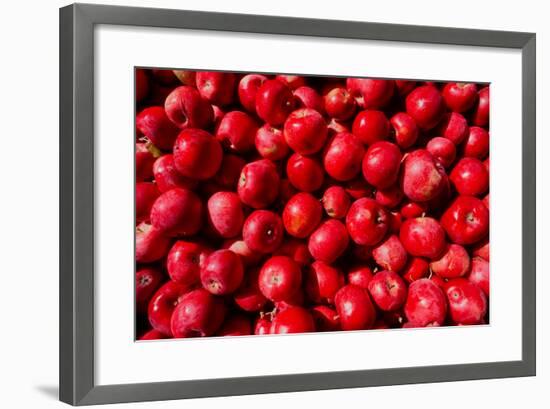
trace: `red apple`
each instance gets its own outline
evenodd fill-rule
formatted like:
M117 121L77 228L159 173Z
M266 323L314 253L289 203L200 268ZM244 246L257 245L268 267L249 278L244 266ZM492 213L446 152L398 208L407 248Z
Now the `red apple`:
M316 304L322 303L333 303L335 294L344 284L344 276L340 270L321 261L315 261L310 267L305 269L305 290L309 300Z
M282 255L287 256L291 258L302 267L307 265L311 263L312 257L310 253L306 242L297 239L291 238L284 241L282 245L279 248L273 255Z
M409 284L419 279L423 278L428 277L429 273L429 262L422 258L418 257L411 257L402 272L401 272L403 277Z
M160 270L152 267L147 267L136 270L136 274L135 289L136 293L135 295L136 309L138 313L146 313L149 302L156 291L160 286L164 277Z
M454 167L450 174L450 179L459 194L463 195L476 196L484 194L489 189L489 174L484 164L479 159L467 157L461 159Z
M200 278L200 270L211 251L210 249L200 244L180 240L175 243L170 250L167 257L166 265L169 275L172 280L181 284L190 286L198 282Z
M323 117L320 113L312 109L306 108L301 108L291 113L286 120L284 124L284 134L285 140L289 147L297 153L304 155L312 154L318 152L324 144L328 133L327 127Z
M349 237L345 225L336 219L331 219L324 222L313 232L309 238L308 245L309 250L312 256L317 260L323 261L330 264L343 254L349 243Z
M163 107L157 106L154 106L143 109L136 117L136 128L157 147L164 150L171 149L173 145L179 130L169 119Z
M238 94L241 105L248 111L255 114L256 104L256 96L261 85L268 80L266 76L259 74L248 74L241 78L238 87Z
M439 91L435 86L424 85L416 88L406 97L406 111L415 121L420 128L424 130L429 130L437 126L441 119L445 108L443 99Z
M367 109L376 109L381 108L387 105L392 97L394 92L395 84L393 80L389 80L366 78L347 78L346 85L348 89L353 95L362 99L362 106Z
M407 262L407 253L399 239L396 235L391 235L376 247L372 250L373 257L377 264L386 270L397 272L401 271Z
M382 271L377 273L376 273L368 285L368 289L371 296L376 305L383 311L395 311L402 307L406 300L407 296L407 286L401 277L396 273L392 271Z
M341 330L339 317L336 311L330 307L323 305L318 305L311 308L310 311L314 321L316 330L321 332L330 331L336 331Z
M368 285L372 279L374 275L372 269L365 265L356 265L349 270L347 274L348 283L368 290Z
M177 126L182 129L189 128L205 128L211 124L213 120L214 114L212 106L202 97L196 89L190 86L181 86L176 88L167 96L164 106L168 118Z
M446 168L448 168L454 161L456 157L456 147L454 143L448 139L443 137L435 137L430 140L426 146L426 150Z
M151 219L152 225L162 233L171 236L190 236L196 234L202 226L203 208L202 202L198 196L190 190L182 188L174 188L160 195L153 204L151 211Z
M139 223L143 221L148 221L150 213L151 208L154 202L160 193L155 183L147 182L138 182L135 186L135 202L136 222Z
M147 181L151 180L153 176L153 165L156 159L160 154L160 152L155 152L154 146L149 143L137 143L135 150L135 160L136 178L136 182Z
M284 123L287 117L292 111L294 107L294 98L291 91L286 85L279 81L275 80L267 80L261 85L256 94L256 99L255 103L257 115L264 121L273 126L280 125Z
M347 181L352 179L358 175L361 170L361 165L365 152L363 145L358 137L350 133L339 133L329 140L325 148L323 154L324 167L328 175L334 179L340 181Z
M480 257L487 261L490 261L490 245L489 238L487 237L474 245L472 249L472 255Z
M368 146L376 142L389 138L390 124L386 116L382 111L372 110L365 110L357 114L353 122L352 129L352 133L360 138L363 143Z
M323 97L314 89L310 87L306 86L301 86L294 90L293 94L295 98L296 108L308 108L313 109L322 114L324 114L325 110Z
M479 257L473 257L471 265L471 270L467 278L472 283L479 287L484 293L489 298L489 290L490 286L489 275L490 270L489 267L489 262Z
M347 120L354 114L356 107L356 102L353 96L345 88L337 87L329 91L324 97L324 103L326 112L329 117L339 120Z
M289 148L285 140L283 133L280 129L273 127L269 124L265 124L257 130L255 137L255 144L257 152L264 158L274 161L283 159L289 154Z
M352 203L350 208L346 217L346 226L350 236L355 243L362 245L374 245L380 242L388 230L389 221L389 217L388 213L379 203L372 199L366 198L362 198Z
M254 328L254 335L266 335L270 333L271 325L271 320L265 315L260 315L260 318L257 319Z
M398 185L394 185L387 188L376 191L375 196L375 200L383 206L389 209L392 209L398 206L402 201L404 195L399 186Z
M188 286L177 283L173 281L168 281L158 289L151 299L148 308L148 318L151 325L154 329L169 337L173 336L171 328L171 320L174 310L179 303L181 299L190 289Z
M299 291L302 280L302 273L298 264L289 257L283 256L273 256L266 261L262 267L259 274L258 281L260 290L265 297L274 302L291 300L295 293Z
M270 333L273 334L283 334L298 333L315 332L315 324L311 315L306 309L297 306L293 306L279 312L275 315L271 324Z
M342 330L362 330L371 328L375 322L376 316L376 312L368 293L366 289L356 286L352 284L348 284L341 288L335 295L335 304L340 320Z
M220 143L211 135L207 132L199 129L184 129L178 136L175 143L173 153L175 166L178 172L185 176L193 179L204 180L213 177L220 167L223 155Z
M196 86L201 96L213 104L220 106L228 105L232 103L235 95L236 75L232 73L200 71L196 72Z
M449 207L444 213L441 219L441 224L452 241L457 244L466 245L476 243L487 235L489 230L489 211L480 199L470 196L459 196Z
M165 256L168 251L170 243L170 240L156 228L149 224L142 222L136 228L135 258L137 262L144 263L154 262Z
M297 153L293 153L288 160L286 166L287 177L292 185L293 186L300 191L307 192L313 192L317 190L322 186L324 179L324 174L323 169L318 160L312 157L306 156Z
M191 190L195 189L197 185L197 181L184 176L178 172L175 166L174 159L172 154L168 154L160 157L153 163L153 173L155 181L159 191L163 193L171 189L179 187L180 188L186 188Z
M179 301L173 312L170 324L173 336L177 338L202 337L213 335L219 329L223 322L226 314L226 308L221 298L217 298L205 290L201 288L192 291L182 296Z
M419 132L418 127L416 123L412 117L408 114L404 112L400 112L391 117L390 122L393 129L394 136L397 144L401 149L406 149L414 145L418 138Z
M407 319L412 326L422 327L433 326L442 326L445 320L447 309L447 304L445 295L442 289L437 286L434 282L426 278L422 278L411 283L409 289L404 309Z
M418 203L410 201L407 202L401 207L400 212L403 218L407 219L419 217L423 215L427 212L428 208L427 203Z
M401 186L406 196L411 200L417 202L426 202L434 198L443 190L447 177L443 168L426 149L418 149L406 155L402 167L401 182Z
M154 329L151 329L139 337L138 340L142 341L151 340L166 339L167 337L166 335Z
M457 146L461 144L465 139L468 136L469 130L468 124L464 116L456 112L445 114L442 120L437 129L437 133L444 138L448 139L452 142Z
M439 259L433 260L430 264L431 271L443 278L457 278L465 275L470 270L470 257L465 248L457 244L449 244L445 251Z
M487 311L487 303L486 296L480 288L466 279L461 278L459 279L454 279L448 282L446 288L446 293L449 305L449 313L452 321L458 324L463 325L482 324Z
M487 126L489 123L490 107L489 86L487 86L478 91L478 103L474 111L472 119L473 124L477 126Z
M464 144L463 148L463 152L464 156L476 158L482 160L486 158L489 153L489 148L490 144L489 137L489 133L483 128L475 126L469 127L469 134Z
M267 301L267 299L260 290L258 279L260 270L256 268L255 269L249 270L245 276L244 280L239 289L234 293L234 301L243 311L252 312L259 311L263 308Z
M442 95L447 106L453 111L462 113L469 110L474 105L477 100L477 86L473 83L465 83L449 82L443 87Z
M254 251L249 248L244 240L240 239L231 239L225 241L222 247L230 250L239 255L243 261L243 265L247 267L256 265L257 263L261 261L262 255L261 253Z
M288 234L298 238L305 238L309 236L317 226L321 220L322 214L322 207L320 202L315 197L308 193L300 192L295 195L287 202L282 215L283 223Z
M244 215L241 202L238 195L233 192L229 192L219 191L210 197L207 204L207 213L209 225L218 235L224 238L230 238L239 235L241 232L244 219Z
M444 252L446 247L445 232L437 220L430 217L417 217L419 218L408 219L402 224L399 237L402 244L410 255L420 257L425 257L431 259L436 259Z
M264 208L273 203L277 196L280 179L275 165L270 160L262 159L247 164L243 167L238 184L238 193L240 198L243 203L256 209Z
M284 234L284 227L281 219L276 213L265 210L256 210L249 215L244 224L243 229L243 238L248 248L253 251L260 253L272 253L281 245Z
M239 111L231 111L224 115L216 130L216 138L225 145L230 147L230 149L239 153L246 153L255 147L255 137L258 129L258 125L256 121L246 113Z
M363 175L367 182L379 189L384 189L389 187L396 182L399 174L400 166L402 155L397 145L386 141L381 141L373 144L369 147L364 157L362 164L362 169Z
M321 201L326 212L328 216L333 218L340 219L345 217L351 204L350 198L343 187L334 185L328 188L324 193Z
M200 272L201 283L206 290L215 295L224 295L232 293L239 287L243 279L244 273L241 258L236 254L230 250L226 249L222 249L213 252L206 258Z

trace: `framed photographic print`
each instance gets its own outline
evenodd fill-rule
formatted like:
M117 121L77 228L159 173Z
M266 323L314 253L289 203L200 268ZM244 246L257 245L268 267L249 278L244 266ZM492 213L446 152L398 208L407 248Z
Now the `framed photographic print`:
M77 4L60 9L60 399L78 405L524 376L535 375L535 34L477 30Z

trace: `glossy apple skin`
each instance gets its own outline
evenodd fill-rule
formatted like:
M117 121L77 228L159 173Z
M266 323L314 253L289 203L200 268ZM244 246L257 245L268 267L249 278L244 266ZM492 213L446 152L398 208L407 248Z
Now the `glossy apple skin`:
M156 185L159 191L163 193L169 190L177 187L190 189L191 190L195 189L197 185L197 181L184 176L178 172L175 166L173 156L171 153L160 157L153 163L153 174Z
M349 242L349 237L345 225L336 219L331 219L323 222L310 236L308 242L308 248L314 259L330 264L342 255L348 246Z
M388 80L365 78L348 78L346 82L347 89L356 97L360 97L362 106L367 109L376 109L385 107L389 102L394 94L395 84L393 80Z
M282 245L279 248L273 255L282 255L287 256L291 258L302 267L303 267L311 263L312 257L310 253L306 242L301 240L291 238L284 241Z
M348 284L341 288L335 295L335 306L339 316L342 330L346 331L351 330L364 330L372 327L376 318L376 312L369 295L368 290L351 284Z
M217 173L214 177L214 181L221 187L227 189L236 190L239 179L242 170L246 164L246 161L239 156L231 154L224 154L220 167Z
M247 246L253 251L260 253L272 253L281 245L284 235L284 230L283 223L279 215L273 212L266 210L256 210L249 215L243 226L243 238Z
M168 281L159 288L152 298L148 306L148 318L151 325L154 329L169 337L173 336L171 328L171 320L174 310L179 303L184 294L186 294L190 289L188 286L177 283L173 281Z
M214 118L214 112L212 106L199 93L196 89L190 86L180 86L172 91L167 97L164 104L164 108L168 117L175 125L181 129L188 128L206 128L211 124Z
M386 116L382 111L372 110L366 110L358 113L355 118L352 125L352 133L361 139L364 145L369 146L376 142L388 139L390 130L390 124Z
M252 329L250 319L246 315L237 313L226 318L220 329L217 331L216 336L244 336L252 334Z
M393 135L398 146L403 149L406 149L412 146L417 141L419 134L419 130L417 125L413 118L408 114L404 112L399 112L390 118L390 123L393 129Z
M298 306L293 306L278 312L274 317L270 329L270 334L283 334L300 333L315 332L315 325L312 315L305 309Z
M478 97L476 84L472 83L462 83L450 82L445 85L442 91L442 95L445 101L445 104L453 111L461 113L469 110L476 102Z
M287 144L294 152L304 155L309 155L318 152L324 144L327 138L328 130L324 119L320 113L310 108L301 108L291 113L286 119L284 126L284 136Z
M315 197L308 193L300 192L293 196L287 203L283 211L282 218L287 233L294 237L301 238L305 238L309 236L317 226L321 220L322 214L322 207L320 202Z
M136 222L139 223L143 221L148 221L150 213L151 208L154 202L160 193L155 183L147 182L138 182L135 186L135 200Z
M450 179L458 193L462 195L477 196L481 195L487 191L489 187L489 174L484 164L479 159L466 157L461 159L454 167L450 174Z
M379 203L372 199L368 198L362 198L353 202L346 217L346 226L350 236L355 243L361 245L375 245L380 242L388 230L389 224L389 214Z
M401 206L400 211L402 217L406 219L419 217L426 213L428 209L427 203L419 203L410 201L405 203Z
M340 270L328 264L321 261L315 261L310 267L305 269L305 290L309 300L316 304L325 303L333 304L335 293L344 285L344 276Z
M216 132L216 137L222 144L239 153L246 153L253 149L255 145L255 138L258 127L257 121L244 112L238 111L232 111L225 114L218 125Z
M275 80L267 80L261 85L256 94L256 99L255 103L257 115L264 121L273 126L282 125L285 121L289 114L293 111L295 104L293 95L290 89L286 85L279 81Z
M136 182L148 181L152 179L153 175L153 165L156 159L154 155L150 151L148 143L136 143L135 157L136 177Z
M443 168L426 149L418 149L406 155L402 165L401 182L402 190L409 199L416 202L426 202L434 198L441 192L444 187L447 177Z
M368 290L368 285L374 276L372 269L366 265L356 265L349 270L347 274L347 279L348 283Z
M398 146L390 142L385 141L381 141L373 144L369 147L362 162L362 172L365 179L372 185L378 189L384 189L389 187L397 181L399 173L402 156Z
M236 75L232 73L214 72L210 72L206 71L202 72L196 72L196 87L201 96L213 104L220 106L228 105L232 103L235 95Z
M465 117L459 113L455 112L451 112L444 115L444 116L437 128L437 132L440 136L450 140L452 142L457 146L458 146L465 140L468 135L469 131L469 127L467 121Z
M163 107L156 106L146 108L139 113L136 118L136 128L153 143L157 147L164 150L171 149L179 130L169 119Z
M314 321L316 330L322 332L332 331L336 331L341 330L339 317L336 311L332 308L325 305L318 305L311 308L310 311Z
M175 338L203 337L213 335L221 326L224 320L227 310L221 298L215 297L203 288L189 292L181 297L178 304L174 309L171 320L171 330Z
M330 186L324 193L321 201L325 210L326 214L330 217L337 219L341 219L345 217L351 204L350 198L343 187L339 186Z
M324 180L324 174L323 167L316 158L302 155L295 153L289 157L286 167L287 176L290 182L297 190L305 192L313 192L321 188Z
M158 229L151 225L143 222L136 227L136 242L135 257L137 262L144 263L154 262L162 258L168 251L170 243L169 238L162 234Z
M183 175L192 179L203 180L210 178L216 174L220 167L223 154L221 145L214 137L207 132L199 129L184 129L178 136L175 143L173 152L174 162L177 171Z
M484 293L489 298L490 283L489 276L490 273L489 262L485 260L480 257L473 257L471 264L471 269L467 279L472 283L479 287Z
M222 249L213 252L207 257L202 266L200 272L201 283L206 290L215 295L224 295L232 293L241 285L244 275L244 270L240 256L227 249Z
M456 157L456 147L454 143L448 139L443 137L435 137L430 140L426 146L426 150L447 169L454 161Z
M406 111L415 121L420 128L424 130L429 130L437 126L441 119L445 109L444 102L442 97L439 91L436 87L428 85L416 87L406 98Z
M397 236L393 234L384 240L372 250L373 257L377 264L386 270L397 272L401 271L404 267L407 261L407 252Z
M293 94L295 99L296 108L308 108L313 109L322 114L326 113L325 112L324 99L316 90L310 87L306 86L301 86L294 90Z
M280 74L275 76L276 80L281 82L286 85L292 90L295 90L307 84L307 81L305 77L296 75L284 75Z
M136 278L135 289L136 293L135 297L136 303L136 308L138 313L146 313L149 301L160 286L164 278L163 274L159 269L150 267L144 267L136 271Z
M329 176L338 181L347 181L352 179L358 175L361 170L361 166L365 151L363 145L358 137L350 133L345 132L337 134L328 141L323 153L323 161L325 170Z
M483 323L487 310L487 300L485 295L479 287L464 278L450 280L446 286L446 291L449 307L449 313L450 317L455 324L466 325L479 324Z
M256 96L259 89L264 82L268 80L266 76L259 74L248 74L241 78L238 87L238 94L239 100L241 104L248 112L255 113L256 105Z
M471 157L476 158L482 160L486 158L489 153L490 141L489 134L490 133L483 128L475 126L469 127L469 133L464 144L463 149L463 155L467 157Z
M151 224L162 233L168 236L190 236L196 234L202 226L202 220L204 211L202 203L199 197L193 192L187 189L181 188L174 188L160 195L153 204L151 211Z
M410 257L405 267L401 273L405 281L410 284L412 282L422 278L428 277L429 273L429 262L423 258L417 257Z
M484 238L488 234L489 228L489 211L480 199L470 196L458 196L441 217L441 224L452 241L457 244L466 245L473 244Z
M448 245L445 251L439 259L433 260L430 264L431 271L443 278L449 279L463 276L470 270L470 257L465 248L460 245L452 243Z
M402 244L410 255L418 257L425 257L431 259L436 259L445 251L446 245L445 232L438 221L430 217L419 217L412 219L408 219L402 224L399 237Z
M488 86L481 89L478 93L478 103L476 107L472 116L472 121L475 126L479 126L481 127L489 125L490 105L490 98L489 96L490 92Z
M447 310L447 304L446 297L442 289L433 282L426 278L422 278L413 282L409 285L409 289L404 309L405 314L409 323L413 326L419 327L436 326L440 326L444 324Z
M394 185L384 189L380 189L376 191L375 196L375 200L383 206L389 209L393 209L397 207L402 201L404 197L404 195L398 185Z
M229 192L219 191L210 197L207 203L207 215L209 224L214 231L220 236L224 238L229 238L234 237L240 234L244 220L244 214L239 196L233 192Z
M350 118L355 113L356 107L356 102L352 94L342 87L337 87L329 91L324 97L324 103L326 112L329 117L344 121Z
M259 288L262 294L268 299L275 302L291 300L295 293L298 292L302 281L302 273L299 265L289 257L285 256L273 256L266 261L262 267L259 274L258 279Z
M238 195L243 203L256 209L264 208L273 203L277 196L280 179L276 168L272 161L261 159L247 164L243 167L238 184Z
M282 130L271 126L269 124L265 124L257 130L255 137L255 146L257 151L263 158L275 161L283 159L289 154L289 148L285 140Z
M200 270L211 251L208 247L197 243L180 240L173 245L168 254L166 264L169 276L174 281L184 285L190 286L199 282L200 278Z
M481 241L475 244L473 248L472 249L472 254L475 256L481 257L482 258L488 262L490 261L490 245L489 238L486 238Z
M404 281L396 272L384 270L375 274L373 278L368 285L368 290L375 304L383 311L393 311L397 310L403 306L407 297L407 287Z
M254 326L254 335L268 335L270 332L271 325L271 321L268 317L264 315L257 319Z
M260 270L257 268L248 270L244 277L244 279L239 288L234 294L234 300L238 307L247 312L254 312L259 311L263 308L267 301L267 299L260 290L258 279Z

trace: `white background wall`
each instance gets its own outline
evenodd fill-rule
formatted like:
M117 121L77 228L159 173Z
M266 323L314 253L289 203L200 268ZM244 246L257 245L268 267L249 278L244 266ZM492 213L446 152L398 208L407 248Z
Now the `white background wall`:
M57 401L58 247L58 8L67 3L55 0L5 1L1 7L0 120L0 176L0 256L0 408L39 408L62 407ZM550 302L544 298L550 282L543 272L548 269L548 258L544 259L543 234L550 226L543 204L549 199L550 191L544 179L550 175L549 146L543 138L550 130L543 115L548 109L550 89L548 81L542 75L550 57L548 15L541 1L527 0L516 2L465 0L458 2L425 1L363 2L355 0L341 0L334 2L283 0L264 2L250 0L152 1L103 1L102 3L321 18L511 30L537 32L537 39L538 187L537 211L538 325L538 377L530 378L418 385L195 400L184 404L194 408L234 407L245 408L270 408L310 406L325 408L379 407L440 408L488 407L511 408L526 406L535 408L549 405L550 361L544 346L548 346ZM138 403L134 407L169 408L181 407L183 402Z

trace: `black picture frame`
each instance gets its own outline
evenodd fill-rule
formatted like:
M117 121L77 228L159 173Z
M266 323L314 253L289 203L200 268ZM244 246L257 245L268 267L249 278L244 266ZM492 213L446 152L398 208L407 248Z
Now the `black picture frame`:
M60 400L73 405L81 405L298 391L494 378L529 376L535 375L536 358L535 289L535 244L536 240L535 183L535 107L536 100L535 77L535 33L526 33L311 19L83 4L73 4L60 9ZM522 200L522 256L523 260L522 283L522 359L517 361L417 367L271 376L254 376L237 378L114 385L96 385L94 381L94 114L94 28L96 24L124 25L306 36L316 36L349 39L377 40L484 47L499 47L520 50L522 54L522 179L523 183Z

